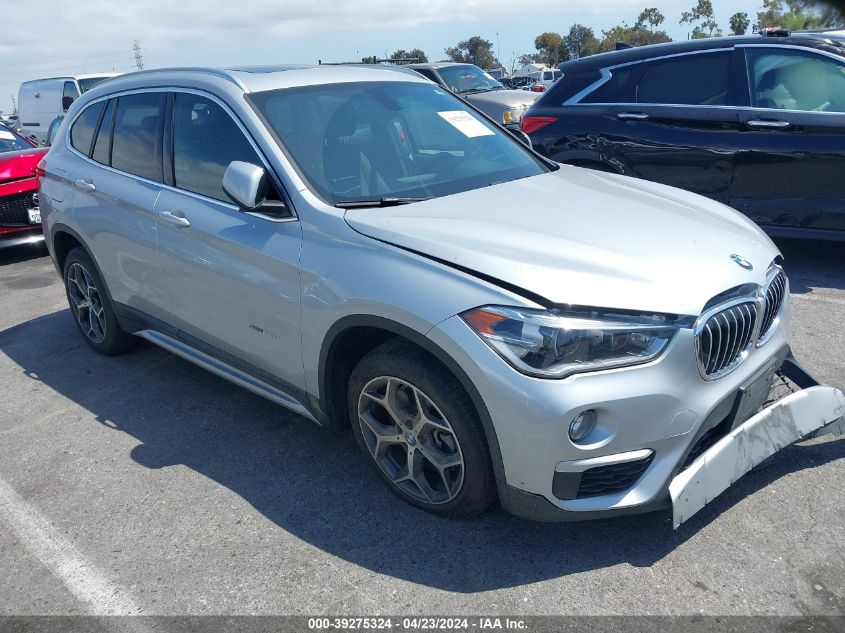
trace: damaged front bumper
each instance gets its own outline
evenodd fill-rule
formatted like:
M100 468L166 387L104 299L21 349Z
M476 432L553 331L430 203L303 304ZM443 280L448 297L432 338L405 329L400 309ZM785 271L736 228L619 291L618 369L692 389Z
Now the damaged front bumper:
M826 386L812 386L787 396L760 411L738 426L707 450L671 481L669 488L673 509L673 523L675 528L687 520L749 471L779 450L802 439L831 433L842 434L845 426L845 395L838 389Z

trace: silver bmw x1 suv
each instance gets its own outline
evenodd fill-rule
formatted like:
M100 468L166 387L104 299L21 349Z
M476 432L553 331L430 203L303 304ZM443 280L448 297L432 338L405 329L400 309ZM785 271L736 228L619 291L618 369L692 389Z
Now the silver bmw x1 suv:
M468 104L413 73L389 68L333 66L155 70L109 79L76 100L39 172L43 223L51 255L66 285L71 312L85 340L100 354L119 354L139 336L332 430L349 430L394 493L426 510L457 517L476 515L496 500L515 514L542 520L582 519L672 507L676 526L776 450L807 436L842 430L845 396L815 382L794 360L787 345L788 283L777 247L747 219L723 205L670 187L548 162ZM775 382L784 388L775 402L770 395Z

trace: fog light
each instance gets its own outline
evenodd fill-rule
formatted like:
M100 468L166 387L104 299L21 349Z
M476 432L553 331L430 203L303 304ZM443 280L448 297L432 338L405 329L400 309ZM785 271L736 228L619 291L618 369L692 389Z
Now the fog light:
M581 413L574 419L569 428L569 436L572 441L577 443L583 440L592 432L595 427L597 418L595 411L591 409Z

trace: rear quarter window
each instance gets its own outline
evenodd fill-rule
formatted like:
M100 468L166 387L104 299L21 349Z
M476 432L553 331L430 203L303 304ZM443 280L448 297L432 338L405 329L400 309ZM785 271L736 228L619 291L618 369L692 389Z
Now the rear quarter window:
M86 156L90 156L92 143L98 121L105 105L105 102L97 102L85 108L72 125L70 132L71 144L75 149Z
M564 70L562 76L540 99L545 103L550 104L559 105L569 100L598 80L601 76L598 70L587 71L576 75L571 75Z

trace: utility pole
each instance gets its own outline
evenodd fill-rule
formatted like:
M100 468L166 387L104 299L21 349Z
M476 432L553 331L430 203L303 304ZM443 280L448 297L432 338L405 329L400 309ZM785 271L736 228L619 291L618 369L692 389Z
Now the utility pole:
M133 43L133 48L135 60L136 68L140 71L144 70L144 65L143 58L141 52L141 46L139 40L135 40Z
M12 108L12 114L17 115L17 108L16 101L14 95L15 94L10 94L10 99L13 107Z

